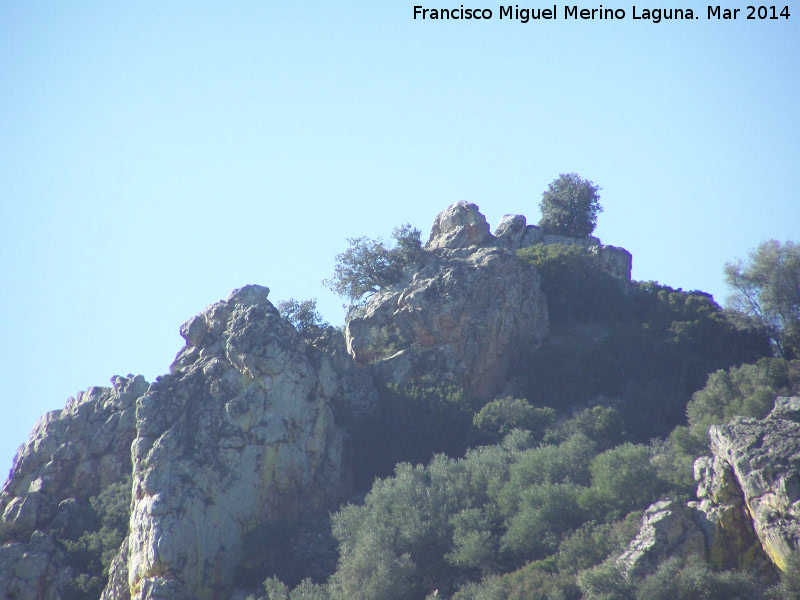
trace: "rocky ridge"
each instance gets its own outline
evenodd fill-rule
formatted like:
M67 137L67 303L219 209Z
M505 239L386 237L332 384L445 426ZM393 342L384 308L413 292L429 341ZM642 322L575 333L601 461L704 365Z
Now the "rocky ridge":
M17 600L60 599L76 573L56 538L67 527L79 527L88 501L110 485L131 485L130 526L110 569L104 600L195 599L227 598L233 591L232 575L246 552L243 539L260 524L276 519L292 519L313 508L331 506L349 493L347 450L350 430L374 418L380 404L375 385L404 384L426 375L465 388L472 396L488 400L501 393L519 352L536 346L548 333L547 304L534 268L514 258L515 249L538 243L576 243L598 254L611 273L623 280L630 279L630 253L589 238L547 236L520 216L505 216L493 235L476 205L459 202L437 216L420 262L407 268L401 283L378 293L349 315L345 338L330 329L305 338L268 301L268 288L247 285L211 306L180 327L186 343L167 373L150 385L140 376L114 377L110 388L92 388L69 400L65 409L44 415L21 450L0 496L0 513L7 543L0 548L0 589ZM376 353L377 347L390 348L390 353Z

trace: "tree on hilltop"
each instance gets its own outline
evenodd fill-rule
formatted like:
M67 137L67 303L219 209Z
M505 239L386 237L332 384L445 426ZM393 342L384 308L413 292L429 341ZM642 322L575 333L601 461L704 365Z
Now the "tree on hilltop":
M600 197L598 192L602 188L574 173L560 174L559 178L550 183L547 190L543 194L540 206L542 218L538 224L545 232L574 237L581 237L589 235L595 230L597 219L597 214L603 210L599 202Z

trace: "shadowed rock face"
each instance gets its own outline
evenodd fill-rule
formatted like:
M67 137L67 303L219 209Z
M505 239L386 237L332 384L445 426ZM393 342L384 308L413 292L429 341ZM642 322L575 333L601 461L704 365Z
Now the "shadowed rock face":
M367 415L375 406L373 385L338 353L308 349L304 340L267 300L268 289L253 285L234 292L226 300L213 305L180 328L186 344L171 367L171 374L158 379L136 404L137 436L133 443L133 496L130 534L127 543L128 584L134 598L177 597L220 598L230 591L234 569L242 557L242 537L262 520L296 517L301 511L327 505L343 492L342 450L346 431L334 418L336 408Z
M449 208L437 217L421 263L409 268L403 281L374 295L364 306L354 308L348 316L346 331L348 349L359 364L370 364L372 373L380 381L402 384L421 374L433 375L438 381L460 385L472 396L488 400L498 393L516 357L537 345L548 332L547 306L536 269L517 259L508 249L479 245L493 241L485 219L474 204L459 203Z

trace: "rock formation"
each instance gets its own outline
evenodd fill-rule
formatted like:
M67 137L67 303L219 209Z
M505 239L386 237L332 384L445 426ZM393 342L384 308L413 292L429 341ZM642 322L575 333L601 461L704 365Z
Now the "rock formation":
M623 248L602 244L598 238L590 236L576 238L545 233L539 227L532 225L526 225L526 218L522 215L505 215L501 220L494 233L494 243L500 246L514 250L541 244L578 245L598 255L601 265L614 277L628 282L631 278L632 255Z
M181 326L186 343L167 373L149 385L141 376L114 377L110 388L93 387L40 419L18 456L0 495L0 589L17 600L60 599L77 575L63 540L66 531L81 536L92 499L111 486L131 492L129 528L112 564L103 600L208 600L230 596L235 568L246 558L245 537L265 522L296 518L306 511L332 506L350 492L347 454L349 431L374 418L380 405L374 382L401 385L422 377L463 387L471 397L490 401L509 380L517 357L536 347L549 332L547 305L535 268L515 257L515 249L538 243L578 244L598 254L611 273L623 280L630 279L630 254L590 238L547 236L520 216L505 216L493 236L477 205L459 202L438 215L418 263L406 267L401 282L379 292L349 314L345 337L331 328L301 335L267 300L269 290L258 285L241 288Z
M546 300L540 289L539 277L534 268L517 259L506 248L480 245L492 241L486 221L475 205L461 202L450 207L437 217L422 260L400 283L373 295L365 305L354 308L348 316L346 331L348 349L359 364L371 364L376 379L402 385L419 374L434 374L438 380L462 386L476 398L490 399L498 392L516 356L537 345L548 332Z
M674 556L686 557L693 556L706 557L706 538L702 528L698 526L698 519L702 519L698 512L685 504L674 500L665 500L653 504L644 513L639 534L631 542L628 549L616 561L630 577L641 577L655 571L658 565L667 558Z
M800 397L778 397L771 413L765 419L738 417L724 425L715 425L710 428L712 456L697 458L694 466L698 500L687 504L666 500L652 505L645 513L639 534L618 561L630 575L650 574L665 557L695 555L705 560L716 570L743 569L756 573L765 581L774 581L777 570L784 570L789 553L800 550L800 406Z
M137 436L132 445L133 467L133 499L127 563L129 587L135 600L175 595L179 592L205 600L223 597L230 589L235 565L242 559L242 536L261 521L295 517L304 510L326 506L341 496L344 481L342 459L345 430L334 418L337 410L352 414L367 413L375 407L373 384L348 362L317 348L309 352L302 337L267 300L267 288L251 286L234 291L226 300L213 305L180 328L186 344L171 367L171 374L158 379L137 403Z
M724 558L726 552L740 556L746 554L748 539L741 536L739 522L746 521L756 536L759 546L777 568L784 570L788 554L800 548L800 427L800 397L779 397L772 412L761 420L739 417L724 425L712 426L710 430L712 457L698 459L694 468L699 481L698 496L701 501L698 505L717 526L723 535L720 553Z
M304 511L329 506L347 492L347 472L343 461L348 427L374 416L378 400L371 379L354 365L339 334L330 329L306 341L267 300L268 288L248 285L207 309L180 327L186 343L167 374L149 386L142 377L113 378L113 388L93 388L68 402L66 409L44 415L21 450L0 498L4 527L18 540L0 548L0 589L26 600L55 599L74 574L49 533L74 519L76 500L98 493L103 487L132 478L130 531L114 562L103 598L107 600L177 598L208 600L225 597L231 591L233 573L243 554L243 537L259 523L278 518L292 519Z

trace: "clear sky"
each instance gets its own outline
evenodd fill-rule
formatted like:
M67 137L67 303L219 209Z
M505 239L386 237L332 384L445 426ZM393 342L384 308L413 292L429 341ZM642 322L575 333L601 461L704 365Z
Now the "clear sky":
M118 374L163 375L181 345L180 324L242 284L257 283L271 287L271 300L317 298L328 321L343 323L342 301L321 287L350 236L388 236L392 227L409 221L427 236L434 216L456 200L476 202L494 229L503 213L525 214L535 224L542 191L560 173L575 172L603 187L597 237L633 252L633 278L709 292L724 303L723 264L770 238L800 241L800 3L788 3L789 19L746 21L746 3L725 5L741 9L736 20L708 20L706 5L687 3L699 20L633 20L632 4L617 2L603 5L627 12L622 20L565 20L561 3L554 21L499 20L499 3L463 4L494 11L490 21L414 21L413 2L179 2L0 2L0 470L6 470L40 414L63 407L69 396ZM438 0L425 8L461 7Z

